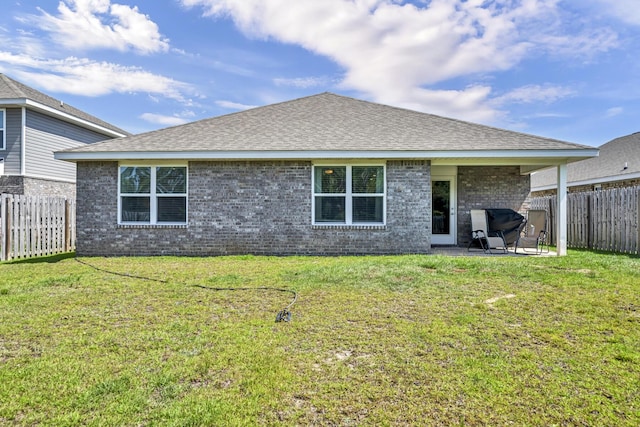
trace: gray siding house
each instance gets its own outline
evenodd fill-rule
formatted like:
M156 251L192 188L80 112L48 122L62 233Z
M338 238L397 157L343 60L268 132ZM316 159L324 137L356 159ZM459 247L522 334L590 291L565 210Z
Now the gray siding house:
M105 140L129 135L129 133L68 105L10 78L0 73L0 193L39 195L58 195L73 198L75 194L76 169L74 164L53 159L53 152Z
M82 255L130 255L319 254L323 255L429 253L433 245L465 245L471 237L470 210L478 208L509 208L521 211L529 193L529 173L554 165L562 178L568 162L597 156L597 149L325 93L147 133L56 152L56 159L77 163L77 254ZM558 253L563 254L561 239Z
M569 192L580 192L614 188L640 186L640 131L632 134L613 139L599 147L599 156L570 164L567 168L567 185ZM554 170L547 169L532 174L531 181L532 196L556 195L557 178Z

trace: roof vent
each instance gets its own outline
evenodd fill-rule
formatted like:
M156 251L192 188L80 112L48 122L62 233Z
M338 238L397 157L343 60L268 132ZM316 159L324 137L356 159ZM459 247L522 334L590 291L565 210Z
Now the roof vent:
M60 107L64 107L64 101L61 100L60 103Z

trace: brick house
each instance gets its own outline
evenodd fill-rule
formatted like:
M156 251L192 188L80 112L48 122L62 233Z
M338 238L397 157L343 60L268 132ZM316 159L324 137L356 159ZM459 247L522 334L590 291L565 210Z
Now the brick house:
M77 254L82 255L121 255L326 254L372 254L429 253L433 244L465 245L470 237L470 208L509 208L520 211L530 191L529 172L554 165L563 174L567 163L597 155L597 149L325 93L151 132L57 152L55 158L77 163Z
M626 187L640 186L640 132L613 139L599 147L599 156L572 163L567 166L567 186L570 193ZM555 171L551 169L546 169L533 174L531 178L531 186L532 196L556 195L557 181Z
M130 135L127 132L10 78L0 73L0 193L35 195L60 196L75 198L75 183L76 173L74 164L53 159L53 152L105 140Z

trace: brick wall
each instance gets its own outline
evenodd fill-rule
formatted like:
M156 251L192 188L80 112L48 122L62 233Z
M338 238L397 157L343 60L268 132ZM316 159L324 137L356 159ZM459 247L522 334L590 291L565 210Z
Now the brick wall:
M45 179L17 176L0 176L0 193L17 194L21 195L40 196L65 197L71 200L75 199L75 185L74 183Z
M530 182L529 175L520 175L520 167L514 166L506 167L458 167L458 244L463 247L469 243L471 236L471 220L470 209L506 208L521 212L525 211L530 189Z
M22 176L0 176L0 193L24 195L24 180Z
M65 197L72 200L75 199L76 186L75 183L66 182L44 179L25 177L24 180L24 194L31 195L46 196Z
M430 252L430 169L428 161L391 161L387 163L387 225L380 227L343 227L311 226L311 182L312 164L308 162L239 162L189 162L188 226L184 227L117 226L117 184L118 166L116 162L82 162L78 163L77 198L77 253L82 256L99 255L186 255L263 254L272 255L305 254L331 255L360 254L424 253Z

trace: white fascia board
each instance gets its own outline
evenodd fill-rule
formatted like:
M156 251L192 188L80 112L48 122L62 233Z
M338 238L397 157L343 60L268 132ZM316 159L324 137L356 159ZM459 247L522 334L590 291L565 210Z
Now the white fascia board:
M536 187L531 187L531 192L543 191L548 190L555 190L557 186L555 184L553 185L542 186ZM570 185L569 186L570 188Z
M3 98L5 99L0 99L0 106L5 107L20 107L26 105L26 99L24 98Z
M586 185L591 185L600 184L608 182L614 182L640 178L640 172L636 173L622 175L610 176L597 178L578 181L573 181L568 183L568 187L572 187ZM544 186L537 187L530 189L533 191L541 191L545 190L556 189L557 185L555 184L551 184Z
M29 107L63 119L66 121L74 123L82 127L92 129L100 133L108 135L112 137L124 137L128 135L107 128L83 119L74 116L60 111L40 103L27 99L4 99L0 102L0 106Z
M489 151L342 151L213 151L177 151L173 152L159 151L133 151L99 152L83 151L57 152L53 154L56 159L71 161L80 161L156 159L197 160L305 160L328 159L448 159L459 161L466 159L473 163L475 159L483 159L485 164L487 159L510 159L519 164L523 162L538 162L543 158L551 165L564 162L569 158L589 158L597 155L598 149L576 149L574 150L511 150Z

